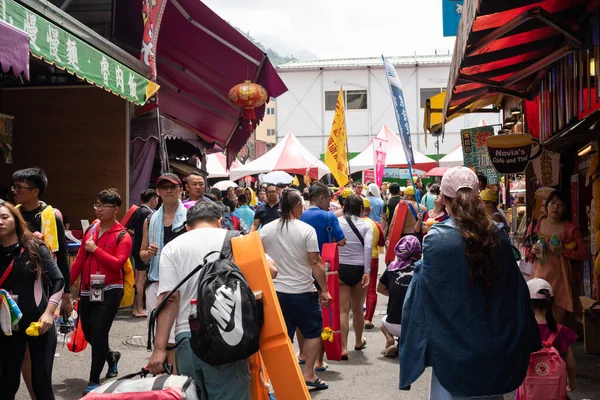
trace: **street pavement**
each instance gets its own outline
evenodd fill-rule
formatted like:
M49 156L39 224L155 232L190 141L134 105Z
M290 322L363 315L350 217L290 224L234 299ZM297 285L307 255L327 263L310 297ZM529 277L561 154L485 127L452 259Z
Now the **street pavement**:
M413 384L410 391L401 391L397 390L399 371L398 360L385 358L381 354L385 341L379 329L387 304L387 298L380 295L374 320L375 330L365 330L364 336L367 341L367 347L362 351L350 351L349 360L341 362L329 362L330 368L325 372L319 373L320 377L329 383L330 389L319 392L312 392L312 398L321 400L372 399L382 400L393 399L427 400L431 374L429 369ZM149 354L146 350L146 320L131 318L131 310L122 310L113 324L110 341L111 347L121 352L122 357L118 367L121 375L138 371L147 364ZM76 354L70 352L59 343L55 358L53 378L55 394L58 400L70 400L79 399L87 383L91 355L90 346L84 351ZM577 373L579 390L570 394L571 400L600 400L600 356L583 355L583 342L578 342L573 346L578 368ZM16 399L30 399L23 383ZM350 332L349 340L352 350L354 341L354 333ZM510 395L505 398L509 400L514 399L514 395Z

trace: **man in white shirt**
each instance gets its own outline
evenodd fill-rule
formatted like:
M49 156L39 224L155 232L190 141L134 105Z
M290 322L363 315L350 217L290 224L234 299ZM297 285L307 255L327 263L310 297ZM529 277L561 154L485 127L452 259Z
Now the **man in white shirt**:
M289 338L292 339L297 327L305 338L303 352L305 359L304 378L308 387L318 390L328 389L328 384L315 375L315 366L320 351L322 324L321 305L327 307L331 301L331 296L327 290L326 277L323 263L320 256L316 231L313 227L299 220L303 210L303 201L301 193L297 190L286 189L281 196L281 218L262 227L260 234L265 250L274 260L278 270L278 275L273 281L285 321ZM314 283L316 279L322 290L319 296Z
M197 298L198 274L185 283L170 297L158 316L154 349L148 365L151 374L160 374L163 370L162 364L166 359L166 348L171 328L175 322L176 343L181 342L175 350L176 367L179 374L194 377L203 399L238 400L250 400L250 375L247 361L243 360L214 367L199 359L192 351L189 339L191 335L188 319L192 308L190 302ZM221 251L227 230L221 228L222 210L217 204L206 202L198 202L188 210L186 227L189 231L165 245L160 258L159 285L159 302L186 276L203 261L205 256L212 251ZM215 261L220 254L210 255L207 261Z

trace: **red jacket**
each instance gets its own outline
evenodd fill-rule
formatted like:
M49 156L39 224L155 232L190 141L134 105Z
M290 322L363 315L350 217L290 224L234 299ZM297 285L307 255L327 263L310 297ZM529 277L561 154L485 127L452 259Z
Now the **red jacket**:
M105 232L99 237L99 227L92 229L88 229L84 236L76 258L71 268L70 274L71 284L74 284L79 277L82 276L81 290L90 290L90 274L105 274L105 286L119 284L123 285L123 274L122 269L131 252L132 246L132 240L125 227L118 222L116 222L111 229ZM94 253L90 253L85 250L85 242L91 238L98 246ZM125 232L120 241L118 241L118 237L123 230Z

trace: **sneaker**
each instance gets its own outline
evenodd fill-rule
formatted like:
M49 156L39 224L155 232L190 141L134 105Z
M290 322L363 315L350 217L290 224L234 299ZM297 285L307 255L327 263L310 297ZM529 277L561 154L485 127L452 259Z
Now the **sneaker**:
M95 389L99 387L100 385L101 384L89 382L87 387L84 389L83 396L85 396Z
M121 353L117 351L109 351L108 355L106 360L108 364L108 370L106 376L106 378L113 378L118 376L118 363L121 357Z

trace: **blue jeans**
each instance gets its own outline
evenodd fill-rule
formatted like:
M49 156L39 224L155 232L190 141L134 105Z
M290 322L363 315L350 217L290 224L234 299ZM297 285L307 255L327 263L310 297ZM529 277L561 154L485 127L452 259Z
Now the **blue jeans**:
M199 359L192 351L189 338L191 337L191 332L183 332L176 335L176 343L185 338L175 350L177 373L186 376L193 377L200 393L201 399L220 400L250 400L250 374L247 360L243 360L218 366L212 366Z
M432 368L432 375L431 380L429 400L503 400L505 396L501 395L481 397L473 397L455 396L446 390L439 381L436 375L434 370Z

